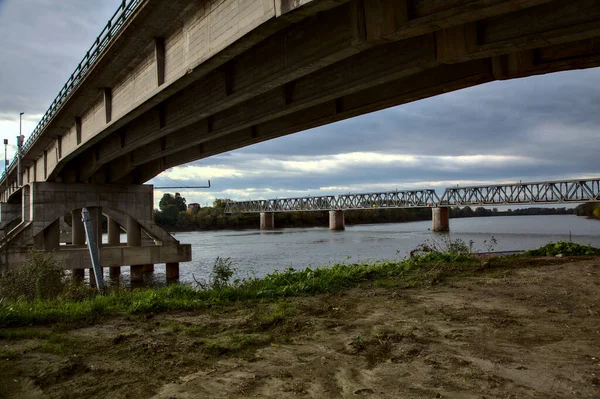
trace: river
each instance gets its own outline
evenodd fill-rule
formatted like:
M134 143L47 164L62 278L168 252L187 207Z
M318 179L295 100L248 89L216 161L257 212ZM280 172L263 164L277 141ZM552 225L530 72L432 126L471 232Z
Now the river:
M438 239L446 235L430 232L431 221L347 226L344 232L331 232L326 228L292 228L263 231L254 230L189 232L174 234L178 241L192 245L193 261L180 264L181 282L190 282L207 279L216 257L230 258L240 277L252 275L262 276L275 270L282 270L289 267L300 269L310 266L330 265L338 262L383 259L403 258L419 244L427 240ZM493 236L497 242L493 249L497 251L525 250L539 247L551 241L570 240L583 244L589 244L600 247L600 221L569 215L550 216L515 216L450 219L451 239L459 238L467 242L473 239L475 251L487 251L487 244ZM153 279L157 282L165 281L164 267L158 264ZM128 282L128 267L123 269L124 281Z

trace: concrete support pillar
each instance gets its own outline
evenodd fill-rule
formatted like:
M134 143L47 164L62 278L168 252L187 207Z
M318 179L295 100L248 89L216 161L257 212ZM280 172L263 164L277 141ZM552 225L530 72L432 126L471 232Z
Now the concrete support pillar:
M179 279L179 263L166 263L166 276L167 280L175 280Z
M449 232L449 207L436 207L432 209L432 232Z
M138 222L133 218L129 217L127 221L127 245L130 246L137 247L141 246L141 228ZM131 282L136 282L143 281L144 265L130 265L130 276Z
M110 267L109 270L109 275L111 279L113 279L118 278L121 274L121 268L120 266L116 266L114 267Z
M72 219L72 238L71 236L72 245L85 245L86 240L84 226L82 220L82 214L81 209L71 211Z
M130 278L131 282L136 282L143 281L143 272L144 266L142 265L131 265L130 268Z
M263 230L269 230L274 228L274 213L272 212L261 212L260 215L260 229Z
M51 251L59 249L60 245L60 219L55 221L46 228L43 232L43 249L46 251Z
M332 231L341 231L345 230L345 228L344 211L340 210L334 210L329 212L329 229Z
M145 273L149 273L154 272L154 264L146 264L144 265L143 266L143 272Z
M141 246L141 228L138 222L132 217L128 217L127 224L127 246Z
M119 224L113 219L109 217L107 220L107 222L108 244L117 245L120 243L120 232L121 232Z
M108 244L112 245L116 245L120 244L120 227L118 223L113 219L109 217L107 220L108 240ZM111 278L118 278L121 274L121 268L118 266L114 267L110 267L109 274Z
M91 269L88 269L89 275L90 286L93 287L97 287L96 279L95 276L93 268L89 268Z
M72 271L72 275L74 279L78 279L81 281L83 281L85 276L85 269L73 269Z

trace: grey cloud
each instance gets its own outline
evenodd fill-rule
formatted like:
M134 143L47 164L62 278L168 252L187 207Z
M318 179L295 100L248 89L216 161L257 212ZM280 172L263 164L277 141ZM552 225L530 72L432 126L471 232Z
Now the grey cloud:
M119 0L90 1L86 0L62 0L58 1L46 0L8 0L0 4L0 86L0 114L12 114L22 111L32 114L43 114L84 55L87 50L119 4Z

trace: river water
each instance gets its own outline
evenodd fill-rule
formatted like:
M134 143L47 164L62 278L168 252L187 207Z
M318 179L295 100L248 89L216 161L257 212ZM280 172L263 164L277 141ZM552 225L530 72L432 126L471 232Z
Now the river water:
M331 232L326 228L289 228L263 232L256 230L191 232L174 234L178 241L192 245L193 261L180 264L181 282L204 281L209 275L216 257L230 258L240 277L252 275L262 276L275 270L282 270L290 267L302 269L308 266L332 265L336 262L402 258L419 244L427 240L439 239L445 235L431 232L431 221L347 226L344 232ZM570 240L583 244L589 244L600 247L600 221L568 215L550 216L515 216L450 219L451 239L461 238L467 243L473 239L475 250L487 252L487 245L493 236L497 242L493 249L497 251L523 250L537 248L551 241ZM163 266L158 264L152 280L162 282L165 278ZM128 281L128 268L123 268L124 281Z

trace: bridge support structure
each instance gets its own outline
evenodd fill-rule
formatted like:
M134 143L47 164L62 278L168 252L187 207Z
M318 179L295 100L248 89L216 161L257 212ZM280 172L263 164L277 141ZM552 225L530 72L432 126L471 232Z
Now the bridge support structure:
M329 230L332 231L343 231L345 230L345 226L344 211L342 210L331 210L333 211L329 211Z
M432 210L432 232L449 232L449 207L433 207Z
M87 208L94 223L99 245L101 265L110 268L111 276L118 276L121 266L132 266L132 281L143 275L144 268L149 271L150 267L157 263L174 264L191 260L191 246L179 243L170 234L154 223L153 216L153 187L149 185L111 185L68 183L36 182L24 185L17 194L21 197L21 221L0 239L0 270L15 270L27 261L29 251L33 248L46 252L51 252L64 269L72 270L75 276L83 277L84 270L92 267L88 249L85 244L86 238L81 219L81 208ZM71 234L62 240L60 234L60 218L71 212L72 218ZM101 245L102 229L102 214L108 218L108 242ZM120 236L121 228L127 231L127 243L121 243Z
M261 212L260 215L260 230L270 230L274 229L275 225L274 220L274 213L272 212Z

